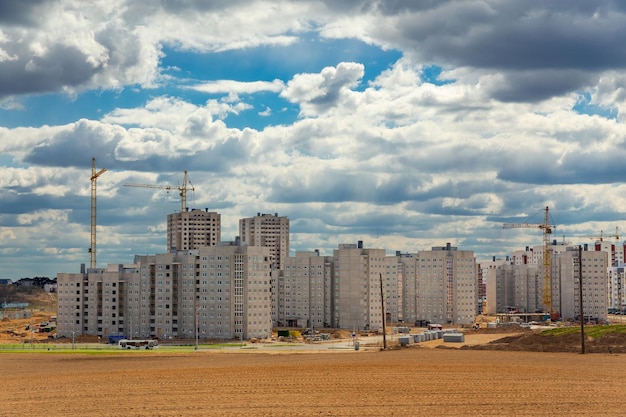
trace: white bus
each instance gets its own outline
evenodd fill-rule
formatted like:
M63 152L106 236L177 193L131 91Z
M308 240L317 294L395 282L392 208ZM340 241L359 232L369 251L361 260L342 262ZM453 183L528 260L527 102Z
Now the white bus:
M153 349L158 347L158 340L129 340L123 339L119 341L119 345L120 349L147 349L145 350Z

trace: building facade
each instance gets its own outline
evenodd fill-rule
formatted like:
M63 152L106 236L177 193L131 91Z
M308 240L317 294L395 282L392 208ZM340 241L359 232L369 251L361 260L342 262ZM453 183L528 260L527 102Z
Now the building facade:
M513 252L510 262L498 265L487 272L488 280L488 289L487 310L490 314L515 312L524 313L535 313L539 312L552 313L564 320L578 320L580 312L579 291L579 247L553 242L550 253L551 311L543 304L543 296L545 289L542 257L544 251L538 247ZM596 251L594 247L585 245L582 254L583 302L583 312L586 317L599 321L605 321L610 304L612 284L610 277L611 269L619 278L619 268L608 268L610 253L606 251ZM609 279L607 285L607 268Z
M332 260L331 256L320 256L319 251L307 252L296 252L295 256L286 258L283 269L274 271L274 287L273 292L276 301L273 313L273 320L276 326L318 328L329 327L331 320L331 310Z
M397 313L396 317L389 317L394 321L411 325L417 321L417 307L416 264L417 254L403 253L396 251L396 256L390 258L395 261L395 265L397 285L396 297L397 301ZM390 268L393 272L393 265L390 265Z
M319 251L309 252L297 252L295 257L287 257L283 270L273 272L273 318L275 326L302 327L327 327L360 330L377 330L383 326L383 307L385 312L385 324L413 324L419 320L430 321L433 316L440 322L442 316L428 315L420 311L420 295L431 300L430 308L436 308L440 311L447 311L441 291L436 299L425 294L425 288L431 287L420 282L418 262L421 254L404 254L396 252L395 256L387 256L384 249L365 248L360 240L357 244L340 244L331 256L320 256ZM474 321L477 309L476 297L477 289L475 260L472 252L466 264L462 259L465 254L454 250L452 273L454 306L450 310L452 315L466 316L468 322ZM442 286L448 279L437 276L438 285ZM451 319L455 324L461 319Z
M583 314L586 320L590 319L600 322L606 321L608 312L607 299L607 281L608 253L601 251L591 251L587 250L579 251L583 258L581 263L578 247L568 247L567 250L553 257L552 268L552 281L557 290L552 296L553 311L558 312L563 320L578 320L580 315L580 278L582 277Z
M217 246L203 247L196 250L136 257L132 265L110 265L105 269L91 269L77 274L59 273L57 279L59 285L57 334L64 336L75 334L85 334L101 336L120 335L135 338L157 337L163 339L230 339L265 338L271 336L272 322L270 262L268 248L243 246L232 243L223 243Z
M626 264L622 263L617 266L611 267L608 268L607 296L607 303L608 309L612 312L618 312L623 313L626 308L626 297L624 285L626 284Z
M385 273L386 259L385 249L363 249L363 244L360 240L357 244L341 244L333 253L332 302L332 312L331 327L360 330L377 330L381 328L383 323L382 306L380 285L381 275ZM395 282L384 281L383 288L396 287Z
M273 265L273 269L282 269L286 258L289 256L289 221L288 217L279 217L277 212L274 215L257 213L255 217L239 219L239 236L242 244L253 246L261 246L270 248L270 258Z
M420 251L417 256L417 312L418 320L423 321L438 322L444 324L463 324L474 323L476 316L476 303L478 291L477 272L477 267L473 251L460 251L448 244L444 247L433 247L431 251Z
M195 209L167 215L167 251L181 251L198 249L203 246L216 246L221 240L221 215L216 212L209 212L208 209L203 210Z

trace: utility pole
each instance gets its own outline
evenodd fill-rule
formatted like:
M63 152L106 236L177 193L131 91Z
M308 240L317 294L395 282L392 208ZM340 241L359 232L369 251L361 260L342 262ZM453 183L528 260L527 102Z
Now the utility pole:
M199 307L196 301L194 318L195 336L195 350L198 350L199 324Z
M579 277L579 296L580 312L579 316L581 329L581 354L585 354L585 339L584 324L583 301L583 290L582 267L582 247L583 246L579 245L578 249L579 259L578 257L579 265L579 269L578 273Z
M386 350L387 346L386 337L386 330L385 315L386 317L384 302L383 284L382 277L382 273L379 273L380 281L381 304L382 317L383 337L383 350Z

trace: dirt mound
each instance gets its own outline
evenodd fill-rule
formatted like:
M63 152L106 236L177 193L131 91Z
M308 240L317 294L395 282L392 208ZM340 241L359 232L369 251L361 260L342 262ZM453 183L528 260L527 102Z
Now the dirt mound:
M481 327L477 329L463 329L463 333L468 334L501 334L514 333L527 332L531 332L531 330L527 328L522 328L517 325L512 325L510 326L500 326L493 328L485 327Z
M507 336L483 345L463 346L462 349L483 350L518 351L553 352L581 352L581 338L580 333L575 333L563 335L548 335L532 332L522 334ZM626 353L626 334L622 333L609 333L597 338L586 337L585 342L585 353Z

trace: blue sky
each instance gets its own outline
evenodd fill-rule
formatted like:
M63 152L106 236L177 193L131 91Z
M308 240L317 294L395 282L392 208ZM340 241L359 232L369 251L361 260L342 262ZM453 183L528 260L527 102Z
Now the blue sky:
M165 251L165 218L181 205L175 192L124 187L125 182L179 185L186 169L196 190L188 198L192 206L221 212L225 241L236 237L238 219L261 212L278 213L291 219L291 249L330 252L339 244L364 240L365 246L413 252L448 243L476 252L478 260L505 256L517 248L541 243L541 235L534 230L502 230L502 223L533 217L548 204L559 234L584 244L586 237L621 228L624 217L625 137L624 116L626 47L621 40L626 8L615 1L510 2L503 0L430 2L357 0L247 1L170 0L153 4L132 0L4 2L0 14L0 277L16 278L76 271L81 263L88 263L91 157L108 170L98 180L98 265L131 262L133 255Z

